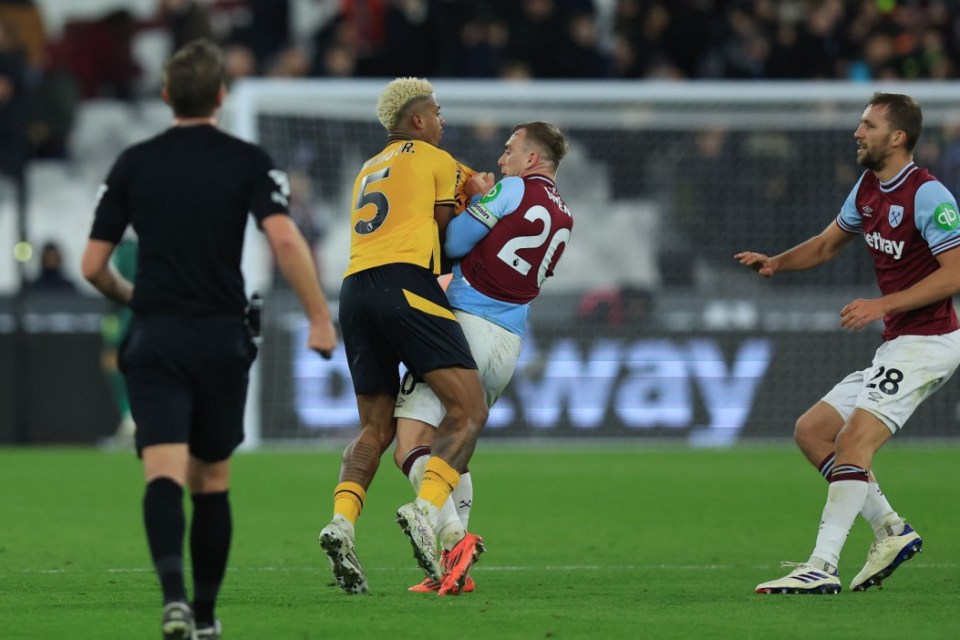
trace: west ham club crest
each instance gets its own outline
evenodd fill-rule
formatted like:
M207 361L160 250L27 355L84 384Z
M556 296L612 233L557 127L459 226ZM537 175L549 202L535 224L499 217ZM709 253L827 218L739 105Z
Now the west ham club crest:
M891 205L888 214L888 220L891 227L896 228L902 221L904 214L904 210L903 206L897 205Z

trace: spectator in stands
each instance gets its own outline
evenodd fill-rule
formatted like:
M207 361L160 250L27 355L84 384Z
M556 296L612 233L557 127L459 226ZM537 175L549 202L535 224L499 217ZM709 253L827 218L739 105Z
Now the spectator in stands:
M244 0L247 19L234 25L231 32L227 37L227 45L241 45L249 49L255 58L259 71L267 68L272 60L291 44L290 0Z
M661 45L669 57L670 63L686 78L697 77L702 61L708 47L713 46L717 40L714 31L714 24L717 20L717 10L706 4L685 0L681 2L672 1L662 3L668 14L668 21L663 27Z
M247 47L241 44L229 44L224 49L224 61L227 84L231 84L237 79L256 76L258 74L257 61L252 51Z
M74 294L78 292L76 285L64 272L63 267L64 260L60 247L56 242L48 241L42 247L40 257L40 269L37 277L29 283L29 290L31 294Z
M265 69L265 75L269 77L288 78L294 78L305 77L309 75L311 70L311 59L309 54L301 47L295 45L286 48L278 53L267 65Z
M796 25L792 23L783 23L776 26L769 57L766 66L766 77L781 79L798 79L803 78L806 72L805 64L799 51L799 35Z
M213 37L213 30L207 10L199 5L195 0L159 0L159 13L171 37L171 49L176 52L184 45L194 40Z
M956 79L960 23L960 6L946 2L898 3L786 0L739 0L735 2L704 2L697 0L480 0L476 2L417 0L327 0L338 9L311 37L309 75L340 77L407 75L458 77L704 79L709 78L818 79ZM295 49L290 0L217 0L207 6L199 0L157 0L176 47L194 38L214 34L227 47L230 76L303 76L302 50ZM65 33L75 74L85 97L129 97L131 81L139 72L129 53L130 20L128 12L117 11L101 22L68 24ZM0 18L6 6L36 12L32 0L0 0Z
M329 75L323 57L329 49L340 48L351 57L355 76L383 76L381 71L383 39L384 35L382 2L374 0L361 0L357 2L343 2L340 11L318 29L311 39L316 53L313 67L318 75Z
M27 133L30 146L30 158L65 159L69 156L69 138L76 120L76 112L81 100L80 89L75 78L70 72L64 49L60 44L51 43L36 87L33 93L29 112Z
M770 53L770 43L754 15L743 5L735 5L726 11L726 33L721 45L711 49L698 65L698 73L708 77L722 79L756 79L764 77L767 63Z
M557 54L561 60L561 77L576 78L606 78L612 74L612 60L599 46L597 26L593 12L584 11L570 15L566 22L566 36L558 46Z
M504 49L508 36L508 26L484 3L479 3L472 14L466 18L459 30L459 43L458 61L455 74L464 77L479 77L492 78L498 76Z
M29 101L29 89L27 81L27 69L23 55L15 48L15 44L8 35L7 24L0 19L0 172L18 179L22 176L27 154L26 124Z
M921 70L922 77L934 80L945 80L956 77L956 65L947 47L947 42L943 33L936 29L930 28L925 31L921 39L921 49L918 57Z
M46 31L43 17L34 0L0 0L0 21L6 24L7 36L12 43L14 47L22 51L27 65L32 69L39 69L44 66L45 48L47 41Z
M331 43L315 57L314 64L312 68L312 75L324 77L332 77L347 78L355 75L357 66L356 56L351 48L341 43Z
M438 49L451 36L435 28L437 15L436 3L430 3L425 0L396 0L387 4L384 13L384 39L381 53L382 65L382 73L387 76L429 76L437 69L440 58L437 54Z
M140 74L140 68L132 54L132 39L137 25L131 13L125 10L115 10L94 21L76 21L68 23L64 30L66 53L84 98L110 97L125 100L134 99L134 83Z
M505 53L508 58L521 61L528 65L534 78L556 78L563 77L563 70L557 57L555 46L566 41L566 32L559 8L554 0L521 0L519 17L509 24L509 35ZM551 46L544 46L544 43L551 43Z
M353 46L357 62L358 76L384 76L380 68L382 48L385 36L385 16L386 0L341 0L340 20L346 28L346 35Z
M805 77L812 79L827 79L839 77L843 66L843 27L842 20L844 16L842 3L837 0L829 0L810 8L806 20L800 30L797 52L807 71Z
M624 78L636 78L649 77L655 68L659 68L662 75L665 68L673 68L669 75L681 77L683 72L677 67L665 44L665 35L671 20L669 13L663 4L655 2L643 8L638 0L623 0L618 3L614 21L614 58L616 74Z

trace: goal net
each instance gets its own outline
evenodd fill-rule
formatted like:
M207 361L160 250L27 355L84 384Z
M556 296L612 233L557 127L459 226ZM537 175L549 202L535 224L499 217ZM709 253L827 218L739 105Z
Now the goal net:
M734 262L732 254L746 249L775 254L821 231L833 219L862 170L856 163L853 133L875 86L839 83L434 82L446 122L441 146L471 167L499 175L496 162L514 123L542 119L559 125L572 147L558 174L558 185L575 218L574 232L556 272L534 303L517 375L491 414L485 438L670 438L696 445L727 445L743 439L790 437L795 419L847 373L867 366L880 340L879 323L855 335L839 329L839 309L854 298L877 295L871 263L859 242L819 269L764 280ZM248 80L236 85L227 108L235 133L262 144L292 177L294 215L315 249L322 280L334 307L348 257L351 188L361 163L384 147L385 133L375 116L375 102L386 81ZM248 415L254 440L312 442L343 439L355 433L357 417L348 370L342 351L328 362L303 349L306 328L294 298L277 275L262 244L247 259L248 280L266 295L266 331ZM925 129L915 156L957 194L960 181L960 108L943 84L883 85L882 90L915 95L924 107ZM958 432L955 385L949 385L919 409L904 435L917 438L955 436Z

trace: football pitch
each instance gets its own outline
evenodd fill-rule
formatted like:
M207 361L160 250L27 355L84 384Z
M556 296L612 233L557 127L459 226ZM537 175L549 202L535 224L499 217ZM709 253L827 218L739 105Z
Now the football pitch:
M395 507L411 499L412 489L385 455L358 526L358 552L367 572L371 594L351 597L336 588L315 537L330 516L340 451L318 450L245 452L234 459L234 543L218 609L226 639L429 638L471 639L544 638L943 638L960 636L960 509L960 445L887 445L873 466L890 500L924 537L924 550L889 579L883 588L855 594L846 588L864 560L871 538L869 527L859 519L840 558L844 592L834 596L763 596L752 593L755 584L784 574L780 560L805 561L814 543L827 485L790 444L715 450L635 445L516 447L482 442L471 465L476 492L470 528L485 537L487 552L472 571L478 590L455 598L406 592L421 579L408 542L393 521ZM84 449L32 449L0 448L0 639L138 639L159 637L160 594L150 564L141 522L142 486L139 463L133 455Z

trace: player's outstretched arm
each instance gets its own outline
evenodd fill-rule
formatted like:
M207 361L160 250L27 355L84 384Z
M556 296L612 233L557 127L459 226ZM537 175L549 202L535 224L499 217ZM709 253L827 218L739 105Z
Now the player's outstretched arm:
M312 257L307 243L291 218L285 215L273 215L263 219L262 226L282 272L299 299L310 324L307 346L329 360L337 344L336 333L326 299L320 287Z
M741 263L752 268L765 277L772 277L775 273L810 269L829 261L836 257L840 252L856 235L843 231L834 220L821 233L794 247L778 255L771 257L755 252L740 252L733 257Z
M738 261L742 264L751 268L763 277L772 277L776 272L775 266L767 255L761 253L748 251L738 253L734 255L734 259Z

